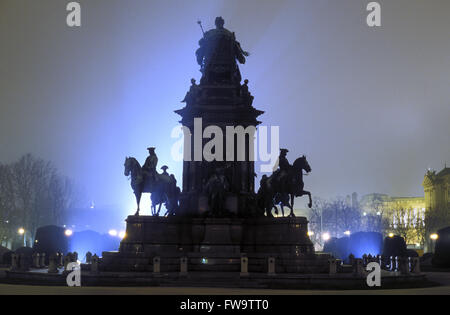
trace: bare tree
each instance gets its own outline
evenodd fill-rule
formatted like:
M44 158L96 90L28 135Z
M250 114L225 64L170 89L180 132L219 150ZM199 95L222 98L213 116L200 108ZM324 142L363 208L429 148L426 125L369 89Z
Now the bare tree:
M68 209L71 205L73 200L73 190L72 185L69 179L58 174L56 169L51 162L41 159L33 157L30 153L22 157L16 162L9 165L0 165L0 218L2 221L0 225L4 227L0 233L6 234L1 237L14 238L17 234L17 229L22 226L26 232L27 239L32 241L38 227L51 224L58 225L62 224Z
M312 241L320 246L323 246L322 234L327 233L331 236L340 237L344 236L346 231L353 232L361 231L361 210L350 205L344 198L338 198L328 201L316 197L313 201L313 206L310 213L310 230L315 234L311 236Z
M450 225L450 209L445 207L438 207L436 208L430 208L426 210L424 218L424 232L423 230L424 243L429 250L432 246L432 243L430 239L430 235L437 232L440 229L446 227Z

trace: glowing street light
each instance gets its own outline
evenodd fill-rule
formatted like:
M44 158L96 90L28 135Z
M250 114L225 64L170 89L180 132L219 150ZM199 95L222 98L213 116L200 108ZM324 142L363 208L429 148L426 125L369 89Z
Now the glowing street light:
M118 235L120 239L121 238L122 239L126 237L126 232L124 231L120 231Z
M348 230L344 232L345 235L350 236L351 232Z
M322 234L322 238L324 241L328 241L330 238L330 234L327 232Z
M393 238L394 237L394 233L389 233L388 236L389 238Z
M113 229L110 229L112 230L108 230L110 231L108 232L110 236L117 236L118 232L117 234L117 230Z
M312 231L308 231L307 234L309 237L313 236L314 234L314 232Z
M73 231L69 229L66 229L65 232L64 232L67 237L71 236L73 233Z
M22 227L18 229L18 234L22 236L23 236L23 246L26 246L25 232L26 232L24 228L22 228Z
M434 240L434 241L438 239L439 237L439 235L435 233L434 233L430 235L430 239Z

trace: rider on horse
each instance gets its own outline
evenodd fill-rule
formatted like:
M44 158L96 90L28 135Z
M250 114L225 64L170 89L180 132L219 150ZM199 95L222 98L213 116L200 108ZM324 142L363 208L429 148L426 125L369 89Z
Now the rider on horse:
M274 171L274 175L277 180L278 183L283 187L285 187L285 182L289 173L289 171L291 168L291 166L286 156L289 151L286 149L280 149L280 154L278 159L278 163L279 169Z
M153 182L157 180L156 173L156 167L158 162L158 158L155 152L155 148L154 147L150 147L146 149L149 151L149 155L146 160L142 168L144 180L145 183L149 178Z

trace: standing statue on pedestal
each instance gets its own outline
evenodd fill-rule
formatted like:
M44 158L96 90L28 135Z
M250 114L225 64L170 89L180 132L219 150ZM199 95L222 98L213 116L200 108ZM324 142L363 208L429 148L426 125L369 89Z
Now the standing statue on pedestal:
M148 148L150 154L147 158L143 167L141 167L138 161L132 157L126 157L124 165L125 169L123 175L131 177L131 186L136 197L137 209L136 216L138 216L140 211L140 202L142 193L151 193L152 211L152 215L159 216L162 204L165 204L167 211L166 215L175 215L178 208L178 199L180 194L180 190L176 185L176 180L174 176L167 173L168 166L162 166L163 173L159 174L156 170L158 159L155 152L155 148ZM158 210L156 209L158 205Z
M236 60L241 64L245 64L248 53L242 49L240 44L236 39L235 34L224 28L224 21L222 17L217 17L215 21L216 28L206 32L203 37L199 42L200 47L196 52L197 62L201 67L202 77L201 84L207 84L230 83L239 84L241 81L241 75Z

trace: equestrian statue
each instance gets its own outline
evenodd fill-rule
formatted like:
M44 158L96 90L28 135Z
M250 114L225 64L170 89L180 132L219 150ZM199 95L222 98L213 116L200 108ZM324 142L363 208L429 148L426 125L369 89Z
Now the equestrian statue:
M278 164L279 168L273 172L271 176L264 175L260 183L260 188L257 194L258 206L263 209L268 217L273 217L271 212L274 208L276 213L278 213L277 204L280 204L284 217L284 207L287 206L290 210L289 216L294 217L294 201L295 197L300 197L307 194L309 198L308 208L312 208L312 200L310 191L304 191L303 172L304 169L307 173L311 172L311 168L305 156L299 157L291 166L286 157L286 156L289 151L286 149L281 149Z
M158 160L154 147L148 148L149 154L143 166L141 167L138 161L132 157L126 157L124 165L125 168L124 173L125 176L130 176L131 180L131 186L136 197L137 209L136 216L138 216L140 211L140 202L142 193L151 193L152 215L159 216L162 205L164 204L167 210L166 215L175 215L179 207L179 197L181 192L179 187L177 187L177 182L173 174L169 175L167 172L168 167L166 166L161 167L163 173L161 174L156 171Z

